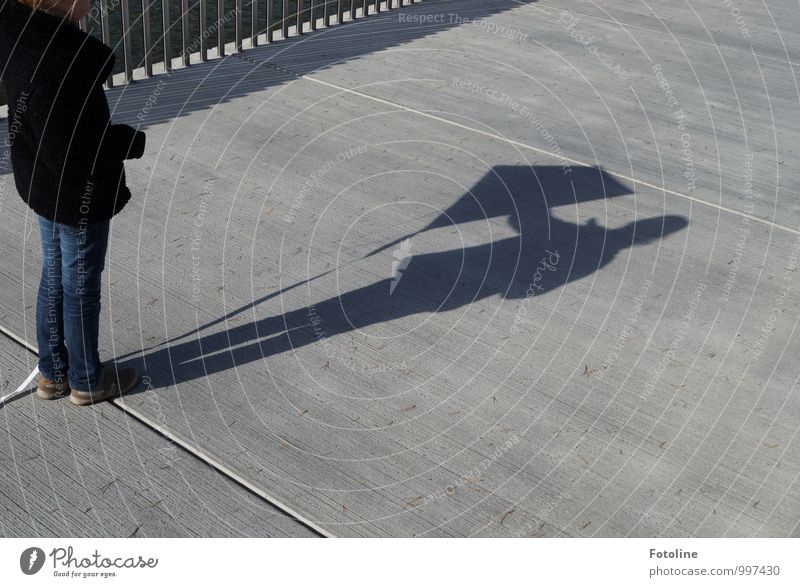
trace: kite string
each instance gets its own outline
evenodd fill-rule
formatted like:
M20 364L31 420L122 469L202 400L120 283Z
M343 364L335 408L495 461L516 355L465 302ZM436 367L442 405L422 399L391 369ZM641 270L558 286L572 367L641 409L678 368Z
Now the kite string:
M4 396L0 397L0 406L5 404L15 397L21 394L26 391L28 387L39 372L37 366L31 373L27 378L15 391Z

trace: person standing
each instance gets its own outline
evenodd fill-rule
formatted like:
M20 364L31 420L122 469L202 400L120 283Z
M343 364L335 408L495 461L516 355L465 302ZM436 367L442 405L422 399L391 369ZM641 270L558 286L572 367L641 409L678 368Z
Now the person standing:
M132 196L126 184L123 160L142 157L145 146L145 134L127 125L112 124L108 103L102 85L114 67L114 54L108 46L79 28L78 22L89 13L90 0L0 0L0 71L9 101L8 114L10 151L15 184L20 195L38 217L43 255L43 265L36 306L36 329L39 354L37 395L45 400L67 396L76 405L88 405L122 395L135 387L140 377L135 369L102 364L98 353L101 283L112 217L122 210Z

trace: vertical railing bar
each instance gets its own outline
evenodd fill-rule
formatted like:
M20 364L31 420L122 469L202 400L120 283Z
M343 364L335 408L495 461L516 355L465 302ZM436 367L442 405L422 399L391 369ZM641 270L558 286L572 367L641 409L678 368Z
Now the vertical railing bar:
M161 0L162 11L163 47L165 69L168 73L172 71L172 59L171 36L171 27L169 11L169 0Z
M326 27L331 25L333 0L296 0L296 29L298 35L302 34L305 22L304 12L308 12L309 30L317 30L317 17L321 16ZM124 68L126 82L133 82L132 35L129 0L117 0L121 7L122 15ZM151 4L158 0L141 0L145 75L149 77L153 76L154 57L151 24ZM171 19L169 11L170 0L161 0L164 67L167 72L172 72ZM361 0L362 17L370 15L370 6L374 3L373 14L417 4L420 0L395 0L386 0L386 5L382 9L381 0ZM189 0L181 0L181 28L184 65L190 66L189 43L190 39ZM199 4L200 44L201 59L207 62L209 45L207 39L202 33L208 29L207 0L197 0ZM103 42L110 47L111 33L108 0L98 0L100 7L100 25ZM243 51L244 30L243 19L244 11L243 0L235 0L236 24L236 51ZM250 0L251 17L250 38L252 46L257 46L260 29L258 0ZM337 0L336 12L338 24L344 22L344 14L349 3L349 20L357 19L358 0ZM217 23L218 51L220 56L225 56L224 0L218 0L218 18ZM274 42L275 12L275 0L266 0L266 36L268 44ZM281 29L284 39L289 37L289 21L291 12L289 0L283 0ZM88 31L89 22L85 17L79 23L81 30ZM106 80L107 87L114 86L113 71Z
M296 0L296 35L303 35L303 0Z
M267 0L267 17L266 21L267 33L267 42L271 44L274 40L273 32L274 20L274 0Z
M132 81L133 74L132 71L132 56L130 32L130 25L129 4L128 0L121 0L123 36L123 44L125 75L126 79L128 82Z
M226 55L224 26L225 20L225 13L224 0L217 0L217 38L218 56L222 57Z
M181 15L182 57L184 66L190 66L190 56L188 44L189 40L188 0L181 0Z
M205 34L208 28L207 15L207 5L206 0L199 0L199 24L200 46L200 51L201 61L205 62L208 61L208 39L206 34Z
M258 0L251 0L251 43L253 47L258 46L258 34L259 30L258 23Z
M86 17L82 17L79 21L79 29L84 32L88 31L87 30L87 21Z
M243 40L242 5L242 0L236 0L235 5L236 16L235 21L235 28L236 50L240 53L243 49Z
M153 77L153 62L150 27L150 0L142 0L142 16L143 38L145 65L145 72L147 77Z
M100 10L101 32L102 40L105 45L110 46L111 44L107 0L100 0ZM114 86L113 77L113 71L111 71L106 82L108 87L110 88Z

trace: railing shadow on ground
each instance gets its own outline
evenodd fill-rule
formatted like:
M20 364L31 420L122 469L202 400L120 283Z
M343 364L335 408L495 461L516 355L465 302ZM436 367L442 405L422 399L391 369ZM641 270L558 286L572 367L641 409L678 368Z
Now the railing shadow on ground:
M392 291L390 277L314 304L315 312L324 318L328 337L417 315L455 310L491 296L520 301L530 294L531 274L549 251L559 253L559 269L535 291L540 296L603 269L624 249L658 239L687 227L685 217L665 216L634 221L620 228L608 229L592 221L584 224L569 223L549 213L553 207L630 194L631 190L597 167L574 167L568 175L561 166L500 166L495 168L417 235L444 226L458 226L477 220L506 217L516 236L464 248L416 254L404 272L402 282ZM275 44L263 46L109 90L108 94L116 122L130 123L144 129L254 93L323 69L461 25L447 18L424 25L398 25L397 10L342 26L321 30ZM230 317L255 308L281 291L247 305L200 328L152 349L142 349L128 355L128 361L150 376L154 388L175 385L317 342L306 308L264 318L217 333L204 332ZM405 14L428 15L459 13L480 20L531 2L510 0L450 2L434 0L404 8ZM143 104L165 80L169 88L141 118ZM233 72L233 83L215 83L215 72ZM275 62L291 62L291 73L272 66ZM291 59L301 53L313 55L313 59ZM239 69L224 66L234 63L243 66Z
M448 16L454 14L467 16L470 22L533 3L538 0L428 0L415 4L311 32L271 44L250 48L241 53L235 53L112 88L107 93L114 121L131 125L143 130L154 125L170 122L198 110L206 110L240 97L291 81L299 77L393 47L397 47L457 26L467 26L464 21ZM226 65L233 63L243 64L242 56L248 59L248 66L234 82L223 86L214 83L215 74L224 72ZM289 59L298 53L311 54L314 58L292 60L291 73L275 67L275 62ZM0 145L8 145L8 126L3 122L0 126ZM11 173L10 161L4 156L0 162L0 175ZM399 14L410 21L399 23ZM428 16L440 16L439 20L431 20ZM158 91L158 99L152 99Z
M256 312L259 304L288 290L276 292L157 347L131 353L124 362L137 367L151 379L151 389L168 387L240 366L319 341L313 318L322 318L326 338L417 315L456 310L494 295L510 301L544 295L602 270L623 250L650 243L686 228L688 221L682 216L666 215L637 220L610 230L591 220L580 225L552 216L551 208L629 194L630 190L613 177L596 167L575 167L567 174L561 166L496 166L442 214L410 238L441 227L457 227L467 223L504 217L517 236L459 249L414 255L393 291L390 277L314 304L313 314L305 307L208 334L202 332L246 311ZM533 276L544 261L548 264L546 279L537 281Z

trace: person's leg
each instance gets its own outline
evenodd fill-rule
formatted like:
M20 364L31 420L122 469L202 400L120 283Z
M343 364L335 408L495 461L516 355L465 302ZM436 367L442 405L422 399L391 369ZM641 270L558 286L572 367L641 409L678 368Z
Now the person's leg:
M40 383L38 393L42 397L50 399L59 395L67 389L68 356L64 341L63 308L63 293L61 275L62 263L59 233L57 224L38 216L43 254L42 271L37 298L36 313L36 331L39 354Z
M75 227L59 225L62 261L64 335L69 355L69 367L68 376L70 387L74 390L91 391L99 378L102 366L98 353L101 300L101 277L104 267L108 241L109 221Z
M64 334L69 356L68 378L71 389L70 400L73 404L84 406L121 396L134 388L140 379L135 368L120 369L116 365L110 368L101 363L98 350L101 301L101 275L104 268L108 242L110 220L78 227L59 226L62 260L62 281L64 293Z

